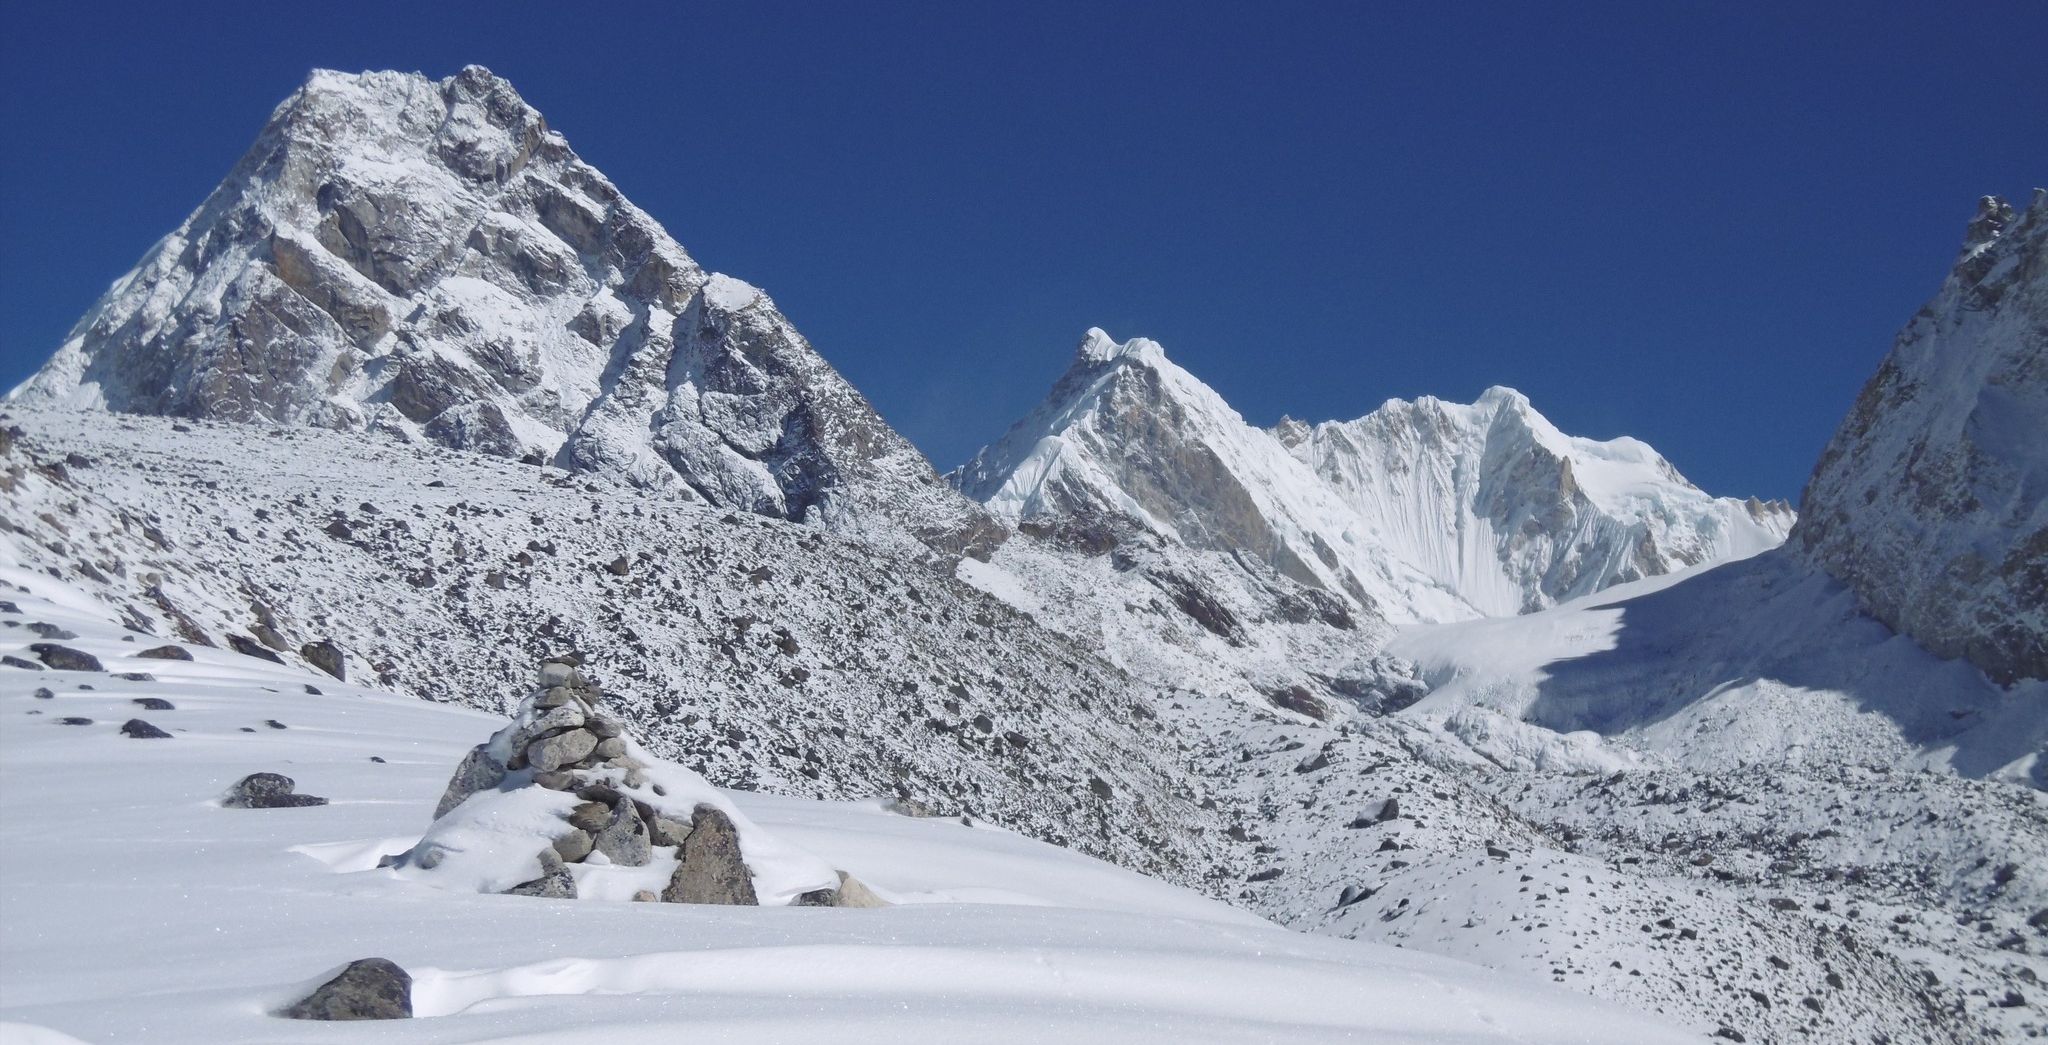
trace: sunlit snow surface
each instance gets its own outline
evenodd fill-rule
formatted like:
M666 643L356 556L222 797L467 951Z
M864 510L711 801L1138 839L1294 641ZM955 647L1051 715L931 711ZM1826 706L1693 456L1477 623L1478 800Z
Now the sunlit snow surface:
M1442 724L1502 763L1530 768L1612 769L1645 755L1699 768L1731 768L1745 763L1909 765L2043 786L2048 725L2038 710L2048 698L2048 683L2030 680L2002 690L1965 661L1940 659L1859 612L1852 593L1782 549L1749 558L1623 585L1531 615L1414 628L1397 637L1389 649L1416 662L1433 687L1431 694L1404 714Z
M1626 1012L1525 979L1393 948L1291 934L1216 902L984 824L897 816L871 801L824 803L733 792L727 797L787 849L848 870L900 905L882 910L720 907L545 899L447 892L375 868L376 856L417 839L456 759L498 724L494 717L368 690L200 646L192 663L132 657L158 640L125 633L56 581L10 568L0 651L26 656L34 620L79 633L65 643L101 657L110 673L0 670L0 1041L120 1042L321 1041L1048 1041L1653 1041L1691 1039ZM375 955L394 959L414 975L415 1020L350 1026L286 1021L269 1015L352 959ZM301 809L226 810L217 796L238 777L259 770L283 772L332 805ZM137 716L173 733L164 740L129 740L117 727ZM168 699L174 710L143 710L135 699ZM153 682L114 678L131 670L151 673Z

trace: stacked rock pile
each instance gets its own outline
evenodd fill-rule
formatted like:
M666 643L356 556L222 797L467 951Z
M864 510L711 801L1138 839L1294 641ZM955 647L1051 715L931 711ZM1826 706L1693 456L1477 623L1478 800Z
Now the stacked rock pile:
M604 692L586 677L574 657L556 657L540 664L536 689L523 700L509 724L469 752L456 769L435 811L435 828L484 817L478 806L533 787L560 794L560 800L520 803L521 813L537 804L559 818L542 831L546 843L536 854L540 875L499 890L508 894L567 899L578 897L576 865L639 868L675 861L664 888L636 890L633 900L758 906L755 878L741 845L741 827L716 801L716 792L693 771L649 757L628 737L625 723L604 709ZM790 901L803 906L885 906L885 901L841 871L836 884L805 891ZM394 866L433 870L444 858L432 827L419 846L390 860Z

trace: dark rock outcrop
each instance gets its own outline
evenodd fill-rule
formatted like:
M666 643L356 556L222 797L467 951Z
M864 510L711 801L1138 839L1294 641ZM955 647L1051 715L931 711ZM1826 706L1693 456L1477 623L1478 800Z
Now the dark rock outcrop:
M411 996L412 980L409 974L395 963L383 958L366 958L352 962L300 1001L281 1011L278 1015L291 1019L327 1021L379 1020L410 1018L413 1013Z

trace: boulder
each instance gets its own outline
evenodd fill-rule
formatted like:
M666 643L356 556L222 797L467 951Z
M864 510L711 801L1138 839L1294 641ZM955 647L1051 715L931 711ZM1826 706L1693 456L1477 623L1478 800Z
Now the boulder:
M735 825L725 813L709 805L700 805L695 808L691 832L681 847L681 860L661 898L666 902L758 906L750 872L744 862Z
M290 777L270 772L258 772L247 776L230 787L221 800L223 807L254 809L303 807L325 805L328 801L323 797L294 793L295 783Z
M504 778L507 769L490 754L486 745L478 745L471 750L458 765L434 812L434 819L444 816L475 792L496 787Z
M47 667L58 670L99 672L105 670L102 664L95 656L76 649L48 642L30 644L29 648Z
M669 847L680 846L687 839L692 827L687 823L657 815L648 821L650 843L657 847Z
M525 748L528 764L538 772L555 770L581 761L594 750L598 739L590 732L580 729L573 729L536 740Z
M384 958L367 958L352 962L302 1000L278 1013L285 1018L328 1021L399 1019L412 1016L411 978L401 967Z
M649 831L635 804L629 800L621 800L613 806L608 822L594 837L592 847L598 852L602 853L614 864L624 866L644 866L649 862L651 855Z
M151 697L135 698L132 702L140 706L145 710L160 711L174 710L174 705L170 702L161 698Z
M136 739L171 739L171 734L143 720L137 719L130 719L121 726L119 730L123 735Z
M237 634L229 634L227 638L230 646L238 653L280 664L283 664L282 657L255 639Z
M554 839L552 844L555 852L563 860L569 862L580 862L594 849L594 839L590 832L572 826L563 834Z
M189 661L193 660L191 653L181 646L173 644L155 647L135 653L136 658L182 661Z
M341 681L346 681L346 669L344 656L340 648L330 641L324 639L302 645L299 651L302 658L315 667Z
M560 855L553 848L540 851L538 855L542 871L541 877L504 889L504 894L556 899L574 899L577 895L575 882Z
M0 665L14 668L39 671L44 670L44 665L11 655L0 656Z

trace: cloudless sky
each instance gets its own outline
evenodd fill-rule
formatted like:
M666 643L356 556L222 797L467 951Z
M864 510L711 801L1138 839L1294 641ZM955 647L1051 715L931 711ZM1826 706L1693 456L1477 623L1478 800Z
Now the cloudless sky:
M10 386L38 366L97 295L200 202L310 68L397 68L444 76L478 62L509 78L568 140L707 265L763 286L815 345L943 469L959 463L1041 399L1087 326L1153 338L1255 422L1359 416L1392 395L1471 399L1490 383L1515 385L1567 432L1644 437L1711 492L1796 498L1815 456L1902 324L1939 285L1979 195L2048 185L2048 4L1737 3L1520 4L808 3L538 4L43 4L17 0L0 8L0 383Z

